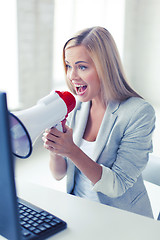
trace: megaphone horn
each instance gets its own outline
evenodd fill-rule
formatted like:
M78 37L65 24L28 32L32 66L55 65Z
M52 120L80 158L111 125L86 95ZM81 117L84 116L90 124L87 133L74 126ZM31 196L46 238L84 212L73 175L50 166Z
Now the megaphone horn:
M61 126L61 131L63 131L62 125L60 123L67 118L68 114L74 109L76 102L74 96L69 92L65 91L59 92L61 91L55 91L39 100L36 105L28 109L9 114L10 118L10 126L12 145L12 150L14 155L20 158L26 158L30 156L32 151L32 146L38 136L47 128L56 127L60 130L59 125Z

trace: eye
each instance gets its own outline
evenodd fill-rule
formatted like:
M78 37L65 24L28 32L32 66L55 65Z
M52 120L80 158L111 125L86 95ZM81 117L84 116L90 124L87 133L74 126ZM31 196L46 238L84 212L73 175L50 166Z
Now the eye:
M71 67L71 66L67 64L66 63L66 68L67 70L72 68Z
M83 65L81 65L80 64L79 69L83 70L87 69L87 67Z

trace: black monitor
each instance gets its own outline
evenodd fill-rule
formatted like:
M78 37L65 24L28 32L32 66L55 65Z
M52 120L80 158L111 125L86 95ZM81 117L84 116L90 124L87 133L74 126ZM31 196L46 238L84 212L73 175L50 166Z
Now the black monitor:
M1 235L8 239L16 240L20 239L20 231L17 200L16 193L14 174L14 158L12 154L11 147L9 124L9 116L7 106L6 93L2 92L0 92L0 235Z
M6 238L11 240L30 239L44 239L57 233L65 229L67 226L66 222L52 214L27 202L22 199L17 199L14 171L14 164L15 160L12 154L12 145L10 131L11 122L9 118L10 114L7 107L6 93L0 91L0 235ZM22 212L23 221L20 222L19 211L19 207L27 208L31 212L30 215L34 220L34 215L31 214L37 212L37 216L38 215L44 219L44 215L46 220L42 221L40 217L41 222L39 222L37 229L32 226L27 226L30 224L21 225L20 223L24 222L25 216ZM18 208L18 203L20 204ZM36 226L37 223L35 219Z

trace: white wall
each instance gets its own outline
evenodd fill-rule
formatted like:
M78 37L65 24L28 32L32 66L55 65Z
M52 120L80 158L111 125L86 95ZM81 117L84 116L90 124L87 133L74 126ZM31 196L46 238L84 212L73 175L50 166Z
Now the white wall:
M160 79L159 75L160 65L160 0L127 0L126 3L126 9L124 45L124 62L128 77L135 89L154 105L158 105L160 108L160 85L159 83Z
M160 105L159 86L160 30L159 32L160 17L160 0L61 0L17 0L18 4L18 30L19 70L18 74L17 53L17 9L16 0L7 0L1 2L0 15L1 38L0 41L0 62L1 66L0 77L0 90L7 90L10 104L16 106L18 103L18 96L23 107L34 104L39 98L47 94L53 88L65 88L64 73L62 63L62 48L65 41L74 33L80 29L97 25L107 27L114 37L123 60L129 81L131 82L135 89L139 91L144 97L155 105Z
M10 108L16 107L18 104L18 67L17 36L17 9L16 0L4 0L6 1L1 1L0 14L0 91L4 91L7 92L8 96L8 104Z
M39 99L48 94L51 90L52 83L53 51L53 24L54 2L53 0L17 0L18 6L18 39L19 61L19 98L21 107L24 108L29 107L36 103Z
M121 57L123 54L123 48L124 26L125 2L125 0L66 0L55 0L54 13L54 35L53 58L53 87L65 88L64 73L62 62L62 51L64 43L75 33L80 30L84 28L96 26L101 26L106 28L110 31L114 38L117 44Z

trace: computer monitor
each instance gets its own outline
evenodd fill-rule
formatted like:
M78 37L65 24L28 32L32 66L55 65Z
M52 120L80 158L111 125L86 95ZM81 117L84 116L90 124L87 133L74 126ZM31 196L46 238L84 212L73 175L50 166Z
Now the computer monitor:
M12 240L29 239L27 240L36 239L44 239L57 233L67 228L66 222L54 215L28 202L22 199L17 198L14 171L14 166L15 160L12 154L12 146L10 132L10 123L9 112L7 108L7 104L6 93L0 91L0 235L8 239ZM27 211L25 213L24 209ZM26 218L26 213L28 214Z
M7 106L6 93L2 92L0 92L0 235L1 235L8 239L16 240L20 239L20 229L18 211L17 198L15 185L14 170L14 158L12 154L11 147L10 135L9 126L9 119Z

